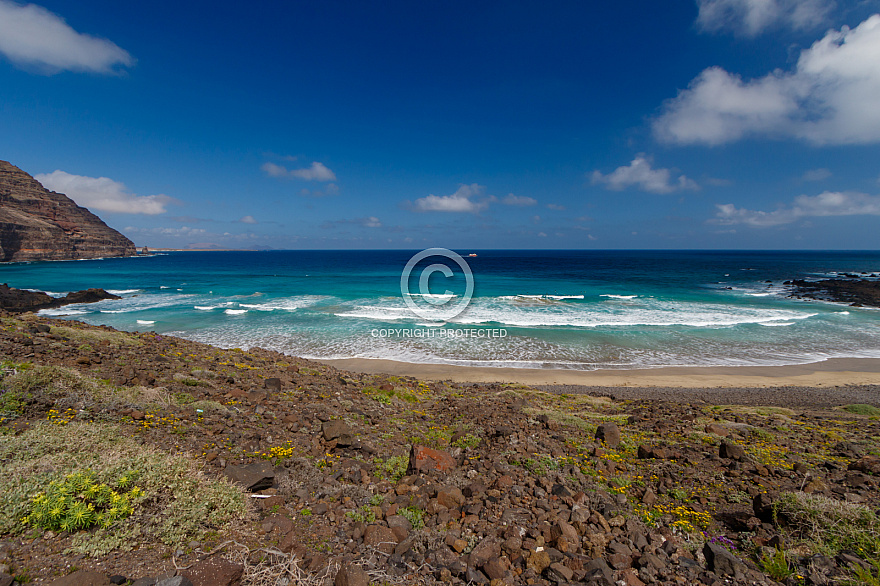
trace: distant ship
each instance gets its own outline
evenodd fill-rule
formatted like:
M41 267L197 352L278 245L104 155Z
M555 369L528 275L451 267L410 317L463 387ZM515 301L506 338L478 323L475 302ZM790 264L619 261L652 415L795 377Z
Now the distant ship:
M475 253L471 253L467 256L470 257L476 257L479 256Z

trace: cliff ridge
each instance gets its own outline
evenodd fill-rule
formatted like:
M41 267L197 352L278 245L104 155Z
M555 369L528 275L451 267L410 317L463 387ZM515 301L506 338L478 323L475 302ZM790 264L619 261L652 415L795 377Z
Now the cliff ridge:
M109 227L98 217L63 194L47 190L30 175L8 162L0 160L0 262L48 260L73 260L106 257L131 256L136 254L135 244L119 232Z

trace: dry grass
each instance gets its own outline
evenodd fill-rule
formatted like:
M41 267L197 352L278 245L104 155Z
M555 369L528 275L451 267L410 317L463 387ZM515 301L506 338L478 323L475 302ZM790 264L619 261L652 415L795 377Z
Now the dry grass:
M130 347L141 346L142 342L134 335L124 332L93 329L82 329L65 326L51 326L51 333L57 335L67 338L79 344L101 345L105 342L114 347Z
M596 426L575 415L558 410L553 409L531 408L525 408L523 412L533 417L546 416L550 422L565 426L572 427L585 431L595 431Z
M251 548L234 541L229 541L207 553L212 554L225 549L224 557L231 562L242 565L244 570L241 586L275 586L283 584L291 586L325 586L332 583L340 568L338 560L329 560L325 566L313 573L302 567L304 561L292 553L286 554L274 548ZM432 578L418 575L422 567L410 567L410 572L404 576L394 576L382 570L372 569L362 563L361 565L370 578L370 584L395 585L420 585L436 583ZM383 552L373 551L374 556L384 556Z
M101 483L130 471L136 471L136 484L145 492L135 508L133 516L115 526L93 532L83 532L75 537L73 550L98 557L116 549L129 550L135 543L160 541L175 546L200 538L205 531L227 529L243 522L248 516L247 502L241 489L224 480L210 480L200 472L198 463L187 454L169 454L139 443L127 435L117 425L74 422L61 426L48 422L38 422L20 436L0 436L0 534L17 534L31 529L21 523L30 508L30 498L52 482L73 473L91 471Z
M83 407L130 405L137 407L168 406L173 402L171 395L163 387L119 387L83 374L76 370L60 366L35 366L31 368L20 370L2 380L6 389L21 398L45 397L60 407L74 406Z

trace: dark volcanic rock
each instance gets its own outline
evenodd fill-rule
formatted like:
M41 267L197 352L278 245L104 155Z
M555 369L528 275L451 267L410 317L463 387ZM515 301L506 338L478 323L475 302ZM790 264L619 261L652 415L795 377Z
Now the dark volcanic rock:
M259 461L250 464L241 466L231 465L224 470L224 474L231 480L247 490L256 491L268 488L273 485L275 475L272 465L265 461Z
M876 307L880 307L880 281L860 279L824 279L826 280L814 281L794 280L789 283L793 289L791 297L816 299Z
M37 311L41 309L54 308L73 303L91 303L107 299L122 299L118 295L111 294L100 288L95 288L69 293L63 298L54 298L45 293L12 288L3 283L0 287L0 308L12 312Z
M107 225L99 218L64 195L47 190L30 175L6 161L0 161L0 261L68 260L105 257L132 256L136 254L135 246L129 239Z

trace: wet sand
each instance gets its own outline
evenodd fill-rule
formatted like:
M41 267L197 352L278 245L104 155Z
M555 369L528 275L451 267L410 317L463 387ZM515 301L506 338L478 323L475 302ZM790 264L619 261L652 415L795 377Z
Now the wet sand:
M414 364L387 360L353 359L321 361L337 368L356 372L415 377L424 380L440 380L464 383L508 383L529 385L554 392L583 393L612 396L617 399L657 399L677 401L702 401L715 404L765 405L826 407L856 403L880 404L880 359L846 358L801 365L721 367L675 367L651 369L581 371L564 370L470 367L430 364Z

